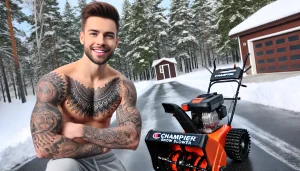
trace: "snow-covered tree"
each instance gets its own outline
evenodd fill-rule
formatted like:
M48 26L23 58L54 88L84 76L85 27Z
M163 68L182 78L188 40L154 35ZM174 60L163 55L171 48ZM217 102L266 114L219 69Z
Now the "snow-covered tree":
M18 98L20 94L22 95L24 94L21 73L17 64L19 65L20 61L20 56L25 52L20 37L24 35L24 32L18 28L13 24L14 22L21 23L27 19L24 13L21 11L22 9L20 5L23 2L20 0L14 0L9 2L8 6L9 8L10 16L7 15L8 10L6 7L6 1L0 1L0 19L1 23L0 28L0 68L0 79L3 79L3 90L5 90L9 103L11 98L10 95L12 94L8 92L12 91L11 90L11 85L13 85L13 89L15 93L15 98ZM18 61L15 62L12 47L12 41L11 37L12 35L16 44L16 50ZM12 24L13 28L13 34L14 35L10 34L10 29L9 24ZM9 23L8 16L13 22L13 23ZM17 76L18 80L14 78Z
M123 4L123 8L120 19L120 29L118 34L119 40L118 48L116 50L114 56L109 62L109 64L116 68L121 72L127 77L132 78L132 71L131 58L127 57L126 53L130 51L131 47L130 42L130 27L132 23L131 6L129 0L124 0Z
M58 66L58 34L60 31L61 14L60 14L57 0L46 0L48 1L40 0L32 0L33 4L33 14L29 17L31 18L30 22L32 25L32 30L29 41L33 41L36 45L35 50L35 57L32 62L34 68L35 78L36 83L39 77L49 72L54 69Z
M221 0L220 2L221 4L217 11L218 11L218 19L217 24L218 34L219 32L220 36L218 39L218 51L221 52L228 51L232 54L233 58L233 61L237 61L239 60L238 53L238 44L237 40L229 38L228 34L232 28L233 28L242 22L255 12L253 5L254 3L251 1L228 0L227 0Z
M77 20L75 12L73 8L67 0L66 2L62 18L62 20L60 23L60 30L57 37L58 43L56 47L59 52L57 54L56 52L57 58L57 67L63 65L73 62L79 59L82 55L82 48L78 49L77 46L82 46L79 41L79 36L80 30L78 26L78 24L79 23L73 22Z
M171 28L168 20L166 15L163 13L167 10L164 8L160 7L160 3L161 4L163 0L153 0L151 6L149 18L150 24L150 31L151 32L147 33L152 35L151 38L155 43L154 49L153 50L155 51L155 55L153 59L159 59L163 57L168 57L168 43L169 45L168 38L169 37L168 33L170 29Z
M218 1L216 0L195 0L192 5L193 21L193 32L199 42L199 54L201 58L202 65L206 66L208 62L208 66L212 67L212 60L214 57L214 55L216 43L215 41L217 37L215 24L216 20L216 15L215 10L217 9L218 5Z
M126 58L131 60L134 73L136 75L145 71L151 66L152 62L152 58L155 53L154 49L155 47L155 42L152 40L149 27L149 20L150 10L149 5L150 7L150 1L136 0L132 5L132 18L130 27L129 31L130 39L129 37L130 42L130 46L132 47L131 51L127 52L126 57Z
M196 44L196 48L198 46L198 42L195 36L193 35L192 30L192 15L191 11L189 7L189 1L187 0L173 0L171 5L170 14L170 23L171 27L170 32L171 44L172 42L171 55L175 57L176 57L177 61L178 61L179 71L183 71L183 65L185 68L185 72L190 72L191 70L192 59L194 55L194 50L193 48Z

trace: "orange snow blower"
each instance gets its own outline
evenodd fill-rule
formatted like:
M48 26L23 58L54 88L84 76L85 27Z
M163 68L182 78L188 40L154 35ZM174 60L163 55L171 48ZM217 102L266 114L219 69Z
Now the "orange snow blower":
M236 67L216 70L216 64L214 59L214 69L211 76L207 94L202 94L194 98L190 101L179 106L172 103L161 103L166 113L171 113L177 120L183 129L183 132L170 132L150 129L145 138L146 144L151 157L153 167L155 171L226 171L227 157L236 161L244 161L248 156L250 152L250 135L246 129L238 128L232 128L231 124L234 114L237 102L240 98L238 96L240 87L248 87L242 84L243 74L249 70L251 66L245 70L245 66L249 56L249 52L243 62L243 68ZM234 82L238 83L237 90L233 98L224 98L222 94L215 93L210 93L211 86L217 83L224 83L226 82ZM227 113L227 109L224 104L224 100L231 100L233 105L230 118ZM227 116L229 121L223 125L220 121ZM188 116L186 112L191 112L191 117Z

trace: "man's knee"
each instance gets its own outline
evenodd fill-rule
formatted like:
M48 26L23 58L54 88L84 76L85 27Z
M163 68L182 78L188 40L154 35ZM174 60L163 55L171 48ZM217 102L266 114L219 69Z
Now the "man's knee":
M66 158L62 159L50 160L47 165L46 171L81 171L80 167L79 166L79 165L76 160L68 158Z

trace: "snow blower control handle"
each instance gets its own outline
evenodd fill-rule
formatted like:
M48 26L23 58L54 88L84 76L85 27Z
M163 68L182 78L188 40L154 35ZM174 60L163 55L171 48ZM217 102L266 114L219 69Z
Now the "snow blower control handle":
M236 100L233 98L224 98L224 100ZM239 98L238 96L237 100L241 100L240 96Z

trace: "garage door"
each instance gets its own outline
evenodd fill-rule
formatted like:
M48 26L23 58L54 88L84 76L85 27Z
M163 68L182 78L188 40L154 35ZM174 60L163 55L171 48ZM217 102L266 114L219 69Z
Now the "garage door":
M293 32L286 34L265 39L253 42L254 47L255 57L256 63L257 73L284 72L289 71L300 71L300 31L296 31L298 32Z

